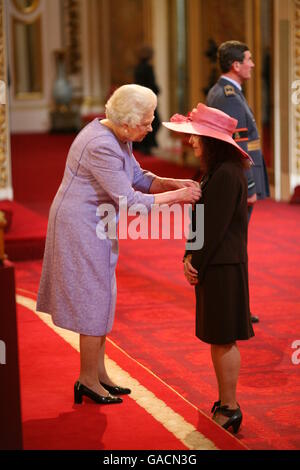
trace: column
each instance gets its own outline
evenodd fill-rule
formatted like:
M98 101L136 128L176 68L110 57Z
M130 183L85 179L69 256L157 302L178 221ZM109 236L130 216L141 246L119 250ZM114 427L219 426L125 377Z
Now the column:
M293 16L295 4L295 0L287 0L283 2L280 0L274 0L274 85L274 137L275 135L274 150L275 186L275 198L278 200L289 200L292 192L291 182L293 153L292 152L292 112L295 113L296 109L291 103L293 50L292 31Z
M154 66L157 82L161 90L158 100L158 107L160 116L162 121L168 121L170 117L169 106L169 102L170 98L169 93L169 61L168 38L168 7L167 0L152 0L153 28L153 47L155 55L154 56ZM163 148L169 147L172 143L169 136L169 133L162 125L158 135L159 145Z
M7 85L7 69L6 36L7 32L6 25L6 14L4 1L0 0L0 200L8 199L13 200L13 193L11 177L11 160L10 151L9 128L9 109Z
M106 91L103 89L101 69L101 50L107 48L108 43L102 40L101 37L101 12L107 6L105 2L96 0L84 0L81 2L82 12L82 55L83 77L83 101L81 114L84 115L103 112L104 108L104 103Z
M293 4L292 19L292 41L293 45L292 50L292 98L291 102L292 120L291 145L291 173L290 180L291 190L293 191L296 186L300 184L300 0L294 0Z
M202 89L204 85L202 82L201 70L199 70L199 63L203 54L203 49L201 29L202 15L202 4L197 0L189 0L187 3L188 39L188 69L190 89L189 102L189 110L196 106L199 101L206 101Z

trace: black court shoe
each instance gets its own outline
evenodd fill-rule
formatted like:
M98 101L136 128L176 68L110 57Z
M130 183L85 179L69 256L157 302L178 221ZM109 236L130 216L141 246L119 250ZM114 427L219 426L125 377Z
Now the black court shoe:
M229 418L222 426L226 430L232 427L234 434L237 434L241 425L243 416L241 411L240 408L234 409L229 409L227 405L223 405L225 406L216 406L214 414L214 416L218 413L219 413Z
M102 404L115 404L122 403L123 400L121 398L113 397L109 395L107 396L103 396L98 394L92 390L82 384L78 381L77 381L74 386L74 400L75 404L81 404L83 396L85 396L89 398L95 402L95 403Z
M111 386L104 383L100 381L100 384L112 395L127 395L131 393L131 390L128 388L123 388L119 386Z

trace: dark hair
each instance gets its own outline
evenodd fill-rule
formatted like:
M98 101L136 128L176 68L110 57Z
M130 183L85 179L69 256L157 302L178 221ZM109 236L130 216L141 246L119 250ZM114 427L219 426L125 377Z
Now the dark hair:
M205 136L200 136L202 147L201 170L206 174L213 170L215 167L224 162L229 161L233 162L236 165L243 169L249 168L250 164L249 160L243 157L239 150L229 143L221 140Z
M143 44L139 49L137 53L138 57L140 61L150 61L152 58L154 54L153 48L149 45L145 44Z
M229 72L233 63L237 61L242 63L244 59L244 52L249 50L248 46L242 42L231 40L233 41L228 41L221 44L218 49L218 54L219 64L221 69L223 73Z

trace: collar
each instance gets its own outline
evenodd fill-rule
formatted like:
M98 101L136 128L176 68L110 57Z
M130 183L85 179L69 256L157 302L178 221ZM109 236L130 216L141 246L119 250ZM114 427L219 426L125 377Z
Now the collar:
M242 88L240 84L236 81L226 76L222 75L220 78L224 80L226 80L230 82L234 85L241 91L242 91Z

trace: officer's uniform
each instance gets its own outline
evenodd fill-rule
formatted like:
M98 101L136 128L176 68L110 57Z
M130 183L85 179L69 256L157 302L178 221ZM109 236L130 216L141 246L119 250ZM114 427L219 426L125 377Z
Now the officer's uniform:
M269 196L269 187L267 174L264 160L261 149L261 145L255 119L242 92L236 85L222 76L217 83L210 90L207 97L207 105L219 109L238 120L237 129L233 137L240 146L244 150L250 155L254 163L250 169L246 171L248 183L248 198L256 193L258 199L263 199Z

